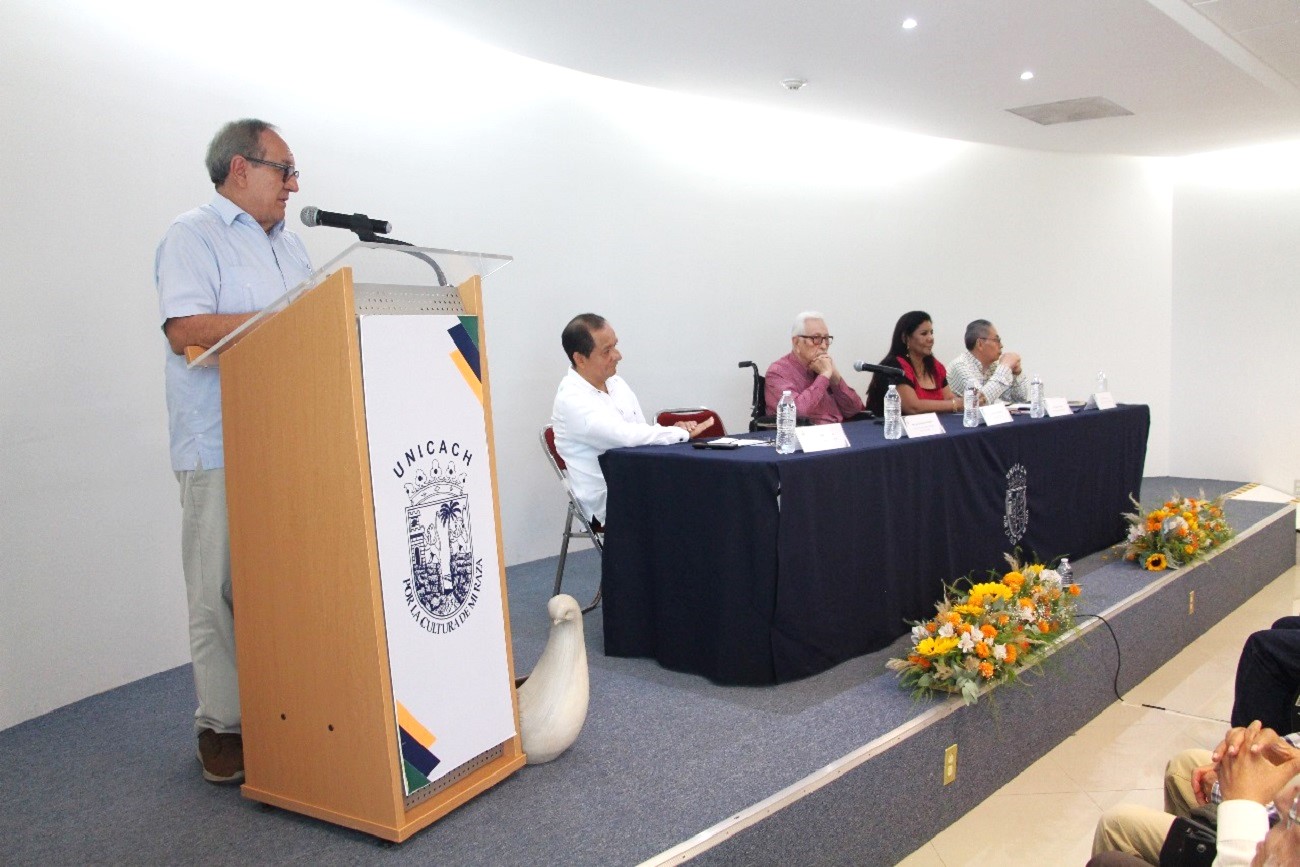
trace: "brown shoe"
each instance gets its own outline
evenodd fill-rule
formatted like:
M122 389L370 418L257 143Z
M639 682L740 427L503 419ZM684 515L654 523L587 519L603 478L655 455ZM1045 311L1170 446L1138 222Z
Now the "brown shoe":
M202 729L198 736L198 757L201 764L204 779L210 782L220 784L238 783L244 780L244 764L242 746L242 735L238 733L218 733L210 729Z

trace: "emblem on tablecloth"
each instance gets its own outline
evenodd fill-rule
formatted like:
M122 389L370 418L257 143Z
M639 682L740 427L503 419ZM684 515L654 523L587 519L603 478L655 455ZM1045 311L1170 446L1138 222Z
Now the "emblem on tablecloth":
M410 572L403 584L407 608L421 627L434 634L444 634L454 630L468 619L477 600L481 581L480 566L473 557L469 496L465 490L466 475L457 475L457 461L449 460L443 468L435 459L428 470L414 468L413 480L404 485L410 502L405 515L408 544Z
M1027 499L1027 471L1023 465L1015 464L1006 474L1007 486L1003 524L1009 541L1014 545L1020 542L1027 529L1029 518Z

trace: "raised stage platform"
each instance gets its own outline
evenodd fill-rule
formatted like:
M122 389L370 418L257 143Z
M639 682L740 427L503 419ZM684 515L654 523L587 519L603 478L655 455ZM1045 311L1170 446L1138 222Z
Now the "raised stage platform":
M1115 700L1111 689L1117 656L1110 634L1094 620L1081 617L1079 634L1050 659L1045 676L1029 675L1026 687L1002 687L970 709L956 700L913 702L883 665L902 643L803 680L772 687L724 687L641 660L604 657L599 609L586 622L592 694L588 723L575 747L553 763L528 768L398 847L294 814L266 808L200 781L188 721L194 700L188 666L166 672L0 732L0 863L346 863L494 865L678 863L693 856L703 864L893 864L1000 787ZM1113 556L1095 555L1076 562L1076 574L1085 589L1080 611L1104 614L1117 632L1124 657L1119 689L1126 690L1296 562L1294 506L1231 500L1227 512L1239 537L1203 565L1174 572L1148 574ZM556 561L547 559L508 570L517 669L527 672L548 635L545 605ZM1143 502L1162 501L1170 492L1220 494L1240 487L1238 483L1180 479L1147 479ZM565 590L586 600L600 572L594 551L571 556ZM959 743L961 768L953 786L940 786L942 748ZM1195 614L1188 615L1188 592L1195 590Z

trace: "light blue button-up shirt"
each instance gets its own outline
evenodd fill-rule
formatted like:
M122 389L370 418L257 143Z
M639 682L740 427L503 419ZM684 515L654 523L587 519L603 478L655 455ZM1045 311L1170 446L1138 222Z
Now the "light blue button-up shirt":
M279 223L268 234L250 215L219 193L211 202L176 218L157 248L154 270L162 321L191 315L252 313L260 310L311 275L310 260L300 239ZM187 369L185 358L172 352L164 335L166 393L169 416L171 462L174 470L212 469L224 466L219 370L212 368Z

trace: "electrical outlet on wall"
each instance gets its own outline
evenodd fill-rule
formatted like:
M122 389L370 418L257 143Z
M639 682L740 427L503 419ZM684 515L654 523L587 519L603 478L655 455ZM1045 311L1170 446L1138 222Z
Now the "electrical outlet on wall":
M957 770L957 761L958 745L954 744L945 749L944 757L943 782L945 786L955 781Z

